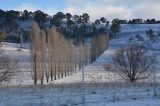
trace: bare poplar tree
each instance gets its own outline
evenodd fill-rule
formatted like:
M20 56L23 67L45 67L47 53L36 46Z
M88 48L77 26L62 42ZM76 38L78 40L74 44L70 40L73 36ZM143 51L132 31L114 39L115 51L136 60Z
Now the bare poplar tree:
M69 40L68 42L69 50L68 48L69 53L69 57L70 65L70 74L73 74L74 72L75 63L73 62L77 62L75 60L75 49L76 49L73 45L71 40Z
M31 39L31 50L32 48L31 53L31 57L33 58L31 58L33 62L32 67L33 65L33 72L34 76L33 74L34 78L34 84L37 84L38 77L37 76L37 69L38 71L37 67L38 63L37 62L38 57L37 48L38 48L37 45L38 47L37 42L38 39L37 39L39 35L40 29L37 23L36 22L32 22L32 27L30 35Z
M57 36L56 29L52 27L49 31L48 29L47 37L48 35L48 54L49 58L48 56L49 61L49 65L48 65L50 69L51 82L52 80L53 82L53 75L55 80L56 78L57 77L53 74L56 74L56 62L52 62L54 61L58 60L57 59L56 55L55 57L56 53L55 48L57 48L57 45L56 45L58 38L57 40Z
M23 40L22 31L19 31L19 35L20 43L20 48L24 47L23 46Z
M97 43L96 45L97 39L96 41L97 37L98 36L93 36L91 40L91 44L90 53L90 63L94 62L96 60L97 48Z
M79 42L79 69L80 69L84 66L85 56L85 50L83 42Z
M41 84L43 84L44 78L44 74L46 71L45 72L43 71L47 69L45 68L46 60L46 35L45 31L42 30L40 33L39 39L40 37L38 44L39 42L39 49L41 50L38 51L40 54L39 58L40 60L39 64L42 65L38 68L40 68L40 74L41 72L40 78L41 76L40 81L41 79Z
M89 61L89 44L85 43L84 46L84 53L85 51L84 58L84 64L87 65Z
M104 34L105 35L99 35L97 39L97 45L98 49L97 47L98 51L98 55L96 56L99 56L107 49L109 40L109 36Z

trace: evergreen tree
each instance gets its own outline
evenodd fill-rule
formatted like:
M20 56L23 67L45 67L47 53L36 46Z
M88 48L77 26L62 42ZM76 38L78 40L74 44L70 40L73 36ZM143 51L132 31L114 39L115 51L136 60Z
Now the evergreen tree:
M24 20L28 20L29 18L30 13L26 10L24 10L22 14L21 18L24 22Z
M66 13L66 16L67 20L71 20L72 16L70 13Z
M48 14L46 14L43 12L39 10L38 10L34 12L34 20L40 25L44 24L46 21Z
M111 28L110 28L113 34L116 35L117 35L118 32L120 32L120 28L121 28L120 24L119 19L114 19L112 22Z
M78 15L74 15L74 17L73 17L75 22L78 23L79 17Z
M6 11L5 16L4 24L6 28L7 26L10 30L14 31L12 30L16 31L17 30L19 26L17 22L18 18L19 18L20 12L19 11L9 10L11 11Z
M52 23L53 24L57 27L60 27L64 18L66 17L64 13L62 12L58 12L57 14L53 16Z
M101 24L101 21L97 19L95 22L95 25L97 25Z
M88 23L90 16L86 13L85 12L82 16L85 23Z
M106 19L103 17L99 20L103 23L106 23Z
M4 18L5 15L5 11L4 11L0 9L0 19Z

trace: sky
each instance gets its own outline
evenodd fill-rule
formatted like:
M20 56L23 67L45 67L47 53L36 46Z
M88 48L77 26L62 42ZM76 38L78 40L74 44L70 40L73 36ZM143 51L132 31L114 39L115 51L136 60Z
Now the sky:
M137 18L150 19L154 18L156 19L160 19L160 0L0 0L0 9L7 10L12 10L10 9L21 11L26 10L24 9L31 11L41 10L49 14L49 15L53 15L57 12L61 12L59 11L66 13L68 12L74 15L76 14L79 15L84 13L88 13L90 16L90 20L93 21L100 18L100 17L104 17L108 19L109 20L111 20L115 18L124 19L130 19Z

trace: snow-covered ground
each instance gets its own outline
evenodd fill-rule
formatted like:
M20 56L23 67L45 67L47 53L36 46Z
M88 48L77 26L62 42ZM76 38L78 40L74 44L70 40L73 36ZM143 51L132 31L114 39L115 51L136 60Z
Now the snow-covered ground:
M142 24L141 25L137 24L138 25L122 25L121 30L120 34L119 32L119 37L114 39L110 40L108 49L97 59L95 63L92 64L85 67L85 82L91 83L100 82L109 82L120 81L121 79L116 75L114 73L105 71L103 67L105 63L106 64L110 64L111 63L111 59L113 54L116 49L123 46L127 46L129 44L136 43L142 44L148 48L150 52L158 54L157 60L160 61L160 37L157 38L156 41L152 41L148 38L146 34L146 30L152 29L158 34L159 34L160 26L160 24L154 24L150 25ZM32 71L30 62L30 55L29 44L25 43L23 46L25 47L19 51L20 44L10 43L3 43L3 45L2 49L4 49L5 53L12 58L18 59L19 61L20 71L21 71L19 75L14 78L14 79L7 83L7 85L32 85L33 83L31 72ZM79 72L75 74L68 77L51 82L52 83L76 83L81 82L82 78L82 73L80 70ZM135 35L139 35L144 38L144 41L138 41ZM134 41L129 41L129 40L132 36L133 40Z
M97 59L95 63L92 64L85 67L84 70L85 78L85 82L90 82L88 83L94 82L92 83L103 82L107 83L110 82L121 81L123 80L119 78L119 76L111 72L108 72L104 70L104 65L107 64L111 64L112 58L113 53L114 55L115 50L121 47L125 47L130 44L141 44L145 46L151 54L152 53L157 54L157 60L160 64L160 36L154 41L151 40L147 37L146 32L147 30L152 29L154 30L157 35L158 36L160 29L160 24L156 24L150 25L140 24L142 25L122 25L121 30L118 36L118 38L112 39L110 40L108 49ZM66 83L70 83L81 82L82 78L82 72L80 72L76 74L72 76L70 76L56 81L54 82ZM144 38L144 41L141 41L137 40L136 35L139 35ZM134 41L129 41L129 40L132 36L133 40ZM159 70L159 63L157 66L157 70ZM160 81L160 76L158 73L157 75Z
M135 92L132 86L125 88L119 88L123 86L113 86L111 90L108 84L105 85L91 85L85 86L85 89L83 93L82 86L80 85L66 85L52 86L54 85L46 86L37 86L19 87L15 87L7 88L9 87L1 88L0 89L0 95L1 97L0 102L0 106L129 106L127 105L136 106L159 106L160 102L160 97L154 97L150 87L146 89L139 87L138 87L134 89L139 89L139 92Z
M146 80L141 84L134 87L132 85L124 83L122 79L117 75L111 72L105 71L103 67L105 63L106 64L111 64L111 59L113 54L116 49L123 46L127 46L128 44L137 43L144 44L142 45L146 46L151 53L155 53L158 55L156 60L160 61L160 36L154 41L149 40L145 34L146 30L151 29L156 30L158 35L160 29L160 25L158 24L156 25L122 25L121 31L118 38L110 40L108 49L97 59L95 63L89 65L84 68L84 73L85 77L84 78L86 85L83 92L81 83L82 81L82 70L75 74L58 80L53 81L50 85L46 86L25 86L28 85L32 85L33 81L31 77L31 67L29 62L30 60L30 52L28 44L24 44L24 48L19 51L20 44L8 43L4 43L2 48L9 57L18 59L21 62L19 63L21 74L17 75L14 79L4 85L26 85L23 87L4 87L0 88L0 95L1 97L0 102L0 106L58 106L83 106L82 104L83 96L85 100L85 106L129 106L127 105L134 106L160 106L160 101L159 97L153 98L154 91L153 86L153 78L151 75L151 80ZM135 37L137 34L144 38L144 41L138 41ZM156 89L158 93L158 96L160 96L160 87L158 83ZM156 73L156 78L157 82L160 81L160 75ZM130 37L134 38L133 41L129 41ZM55 84L62 84L56 86ZM158 67L157 71L160 69Z

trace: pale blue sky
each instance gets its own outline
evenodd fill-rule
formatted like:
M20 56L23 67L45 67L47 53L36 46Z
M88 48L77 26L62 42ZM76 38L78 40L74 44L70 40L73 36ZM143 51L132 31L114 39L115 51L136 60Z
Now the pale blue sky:
M53 7L59 9L64 9L66 6L65 0L0 0L0 8L6 10L15 9L26 5L27 7L27 5L36 6L34 7L42 10L43 10L47 8L48 7ZM28 9L30 10L29 7Z
M160 4L160 0L0 0L0 9L7 10L13 9L16 10L22 11L25 9L26 9L30 11L41 10L51 15L55 14L55 13L60 11L65 12L63 13L69 12L73 14L81 14L85 12L87 12L91 17L91 21L92 21L103 16L107 18L108 19L119 18L123 19L140 18L145 18L143 19L149 18L153 18L160 19L160 9L159 11Z

